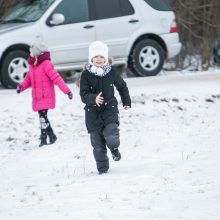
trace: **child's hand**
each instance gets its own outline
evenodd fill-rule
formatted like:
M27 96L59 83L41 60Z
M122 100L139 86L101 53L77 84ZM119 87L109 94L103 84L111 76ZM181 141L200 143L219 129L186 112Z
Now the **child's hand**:
M17 93L19 94L23 89L23 87L22 86L18 84L16 90Z
M131 107L126 105L124 106L123 106L125 110L127 110Z
M67 91L68 98L71 100L73 97L73 95L71 91L69 91L68 93Z
M96 101L95 99L97 106L101 106L99 105L102 104L104 100L105 99L101 96L102 94L102 92L100 92L96 97Z

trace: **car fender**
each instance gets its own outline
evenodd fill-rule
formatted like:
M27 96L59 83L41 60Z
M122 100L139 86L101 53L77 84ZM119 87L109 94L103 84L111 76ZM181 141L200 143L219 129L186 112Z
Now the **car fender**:
M29 47L35 40L37 40L41 39L40 34L40 28L38 24L37 23L30 26L30 25L23 27L20 29L16 29L16 33L15 35L15 31L11 31L4 34L4 36L0 37L1 46L0 53L0 60L1 60L5 53L11 48L15 49L16 47L20 47L21 49L21 45Z
M160 35L155 32L152 32L152 27L150 31L146 26L142 26L142 27L130 36L129 41L127 45L126 54L129 55L133 47L133 46L138 39L144 36L148 37L146 36L148 35L152 35L152 34L158 37L163 41L163 40L160 36Z

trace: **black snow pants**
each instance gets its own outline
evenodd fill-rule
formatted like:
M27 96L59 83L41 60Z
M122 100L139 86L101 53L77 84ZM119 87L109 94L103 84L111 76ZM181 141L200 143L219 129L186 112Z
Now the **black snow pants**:
M109 160L107 154L107 147L111 150L112 150L119 147L120 143L119 135L119 131L118 124L116 123L109 123L111 124L107 124L101 131L97 131L90 133L90 138L93 149L94 158L95 158L98 171L100 172L107 171L109 168Z
M47 132L48 131L52 131L52 128L49 121L47 116L48 110L49 109L44 109L46 110L40 110L38 111L40 122L41 132L41 136L46 136Z

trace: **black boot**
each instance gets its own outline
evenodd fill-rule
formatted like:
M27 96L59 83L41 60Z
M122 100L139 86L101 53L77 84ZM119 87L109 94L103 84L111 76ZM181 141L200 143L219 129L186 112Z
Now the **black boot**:
M121 159L121 155L118 149L119 148L115 148L111 150L112 157L114 161L119 161Z
M55 142L57 139L57 137L54 133L51 127L49 127L47 133L49 137L49 144L51 144L55 143Z
M99 173L99 175L105 174L109 171L107 170L100 170Z
M39 147L41 147L45 145L47 145L47 135L45 134L41 134L40 138L41 142L40 141Z

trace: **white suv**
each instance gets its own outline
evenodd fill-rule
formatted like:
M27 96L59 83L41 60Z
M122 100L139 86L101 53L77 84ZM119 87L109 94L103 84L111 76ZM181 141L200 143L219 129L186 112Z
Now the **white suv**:
M3 85L8 88L14 88L25 76L28 70L27 58L29 53L29 47L31 43L37 40L41 40L48 46L51 53L52 60L58 70L81 69L88 59L88 47L91 42L97 40L104 41L109 47L109 56L113 57L114 65L127 64L133 73L139 76L152 76L157 74L161 70L165 58L170 58L176 55L180 52L181 46L176 28L175 16L166 2L166 0L64 0L22 0L14 7L9 10L0 20L0 78Z

